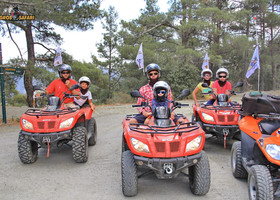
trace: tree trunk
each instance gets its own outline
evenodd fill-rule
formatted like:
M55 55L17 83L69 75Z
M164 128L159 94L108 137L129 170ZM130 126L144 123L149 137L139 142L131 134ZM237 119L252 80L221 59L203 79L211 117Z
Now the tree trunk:
M24 84L27 95L27 102L29 107L32 107L33 105L33 84L32 86L33 75L32 73L34 68L35 60L34 44L33 39L32 33L31 22L27 22L25 33L26 35L27 45L28 57L28 61L25 72L24 77Z

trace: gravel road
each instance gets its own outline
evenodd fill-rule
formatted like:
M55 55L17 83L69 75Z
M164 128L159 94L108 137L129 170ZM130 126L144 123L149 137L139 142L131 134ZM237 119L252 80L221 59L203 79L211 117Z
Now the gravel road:
M121 105L119 106L98 106L94 115L96 119L98 128L98 139L97 144L89 149L89 158L87 163L81 164L76 164L72 158L72 152L70 146L64 145L61 149L51 150L49 159L46 156L47 152L43 149L39 149L39 155L38 159L34 164L26 165L20 162L17 151L17 140L20 129L20 125L5 125L0 126L1 145L0 150L0 200L13 199L17 200L46 199L128 199L123 196L121 186L121 148L122 120L125 115L135 113L135 109L128 105ZM138 195L130 199L186 199L190 200L194 199L237 200L235 199L243 200L248 199L247 184L247 180L237 180L232 175L230 165L230 155L231 143L224 149L222 144L216 142L213 138L209 138L206 142L205 150L209 158L211 170L211 185L209 193L204 196L194 196L189 189L188 177L180 174L176 179L168 180L158 180L155 175L151 174L139 179L138 186ZM7 112L8 118L19 118L22 113L26 110L26 107L17 108L7 107ZM192 112L190 107L178 110L178 113L187 113L189 120Z

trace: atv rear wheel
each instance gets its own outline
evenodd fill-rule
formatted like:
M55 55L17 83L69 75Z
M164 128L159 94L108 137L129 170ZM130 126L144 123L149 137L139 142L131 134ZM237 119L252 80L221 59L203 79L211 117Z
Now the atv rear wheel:
M236 178L246 178L248 175L247 171L245 169L242 164L241 147L241 143L239 140L238 142L234 142L234 143L231 150L231 165L233 176Z
M96 122L94 118L91 118L88 124L88 134L90 134L88 142L88 145L91 146L95 145L97 141L97 127Z
M85 127L80 126L73 128L73 135L72 142L73 140L72 149L73 159L78 163L82 163L87 162L88 158L88 144L87 131Z
M128 197L134 196L137 195L138 189L138 181L137 170L133 155L133 154L129 149L128 151L124 151L122 154L122 161L121 159L122 167L122 190L124 195Z
M18 151L19 157L22 163L26 164L30 164L35 162L37 160L38 154L38 145L36 142L27 140L21 133L19 133L18 142Z
M198 163L194 165L189 168L189 181L191 192L196 195L200 195L198 196L204 195L209 191L210 187L210 181L211 183L210 176L210 167L208 158L205 152L203 151L201 151L201 158L199 162L198 160Z
M269 200L273 199L273 188L271 175L267 167L262 165L255 165L251 167L248 178L248 182L249 198L251 200Z

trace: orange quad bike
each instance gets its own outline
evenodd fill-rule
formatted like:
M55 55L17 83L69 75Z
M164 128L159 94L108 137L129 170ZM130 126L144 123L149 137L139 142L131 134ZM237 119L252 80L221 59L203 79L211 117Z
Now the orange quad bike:
M22 163L27 164L33 163L37 160L38 154L38 148L47 148L47 157L49 157L50 149L58 148L71 141L72 143L72 149L73 159L78 163L85 163L88 159L88 145L91 146L96 144L97 138L97 129L95 120L92 116L92 112L91 108L86 106L81 108L79 106L72 108L64 108L63 101L67 98L71 98L77 96L66 92L64 94L62 101L60 101L60 98L52 95L47 96L48 100L48 105L44 108L40 109L36 108L28 109L22 116L20 120L21 129L18 139L18 154ZM78 88L78 85L73 85L69 90L73 90ZM46 96L44 93L42 96Z
M123 121L122 158L121 160L122 180L122 191L125 196L135 196L138 191L138 178L150 173L154 172L159 179L169 179L177 177L184 169L188 168L188 174L184 174L189 177L191 192L196 195L204 195L209 191L210 185L210 168L208 158L205 152L202 150L205 142L205 133L197 123L193 122L189 122L187 118L182 114L176 114L184 120L176 126L171 117L171 113L177 108L184 106L188 106L188 104L182 104L175 101L171 101L172 107L156 107L153 112L152 118L150 119L148 124L129 123L129 120L137 114L126 115ZM130 96L135 97L144 98L139 91L133 91ZM190 90L185 90L175 99L190 95ZM131 107L150 107L146 101L139 105L134 105Z
M240 137L240 131L238 125L239 115L238 111L241 109L241 105L237 102L232 101L230 104L228 101L230 97L226 94L218 94L216 97L216 102L212 105L208 105L205 103L200 102L200 105L193 104L193 112L192 121L198 122L205 132L206 133L216 137L220 141L224 141L224 148L226 148L226 143L228 139L232 139L234 137ZM233 89L239 87L243 86L243 82L238 82ZM230 96L238 94L234 90L230 90ZM203 83L202 86L210 88L207 83ZM211 90L208 94L214 94Z
M246 178L248 175L248 185L249 199L252 200L258 200L256 199L267 200L276 199L280 197L280 128L280 97L274 96L264 95L260 93L253 92L243 95L242 104L242 109L239 113L244 117L239 121L239 125L241 132L241 141L235 142L232 147L231 152L231 164L233 176L237 178Z

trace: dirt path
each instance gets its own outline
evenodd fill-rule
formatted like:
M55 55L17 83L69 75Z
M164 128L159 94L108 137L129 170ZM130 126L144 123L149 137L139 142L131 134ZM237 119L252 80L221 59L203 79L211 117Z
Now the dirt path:
M29 165L25 165L20 162L17 151L17 139L20 126L0 126L1 145L0 150L0 200L17 199L23 200L38 199L128 199L123 196L121 186L121 148L122 120L125 114L135 113L135 109L128 105L121 106L109 106L97 107L95 115L98 127L98 141L96 146L90 147L88 163L82 164L76 164L72 158L71 148L65 145L60 149L51 151L50 158L46 158L46 150L40 149L38 160L33 164ZM205 196L199 197L192 194L189 188L188 178L183 175L171 180L159 180L152 174L139 179L138 187L138 195L134 199L190 199L237 200L235 199L243 200L248 199L247 186L246 180L237 180L232 175L230 165L230 145L225 149L213 139L208 139L206 143L206 152L210 160L211 174L211 187L209 193ZM16 117L20 116L27 108L8 108L8 112ZM180 110L181 113L187 113L190 120L191 112L191 107Z

